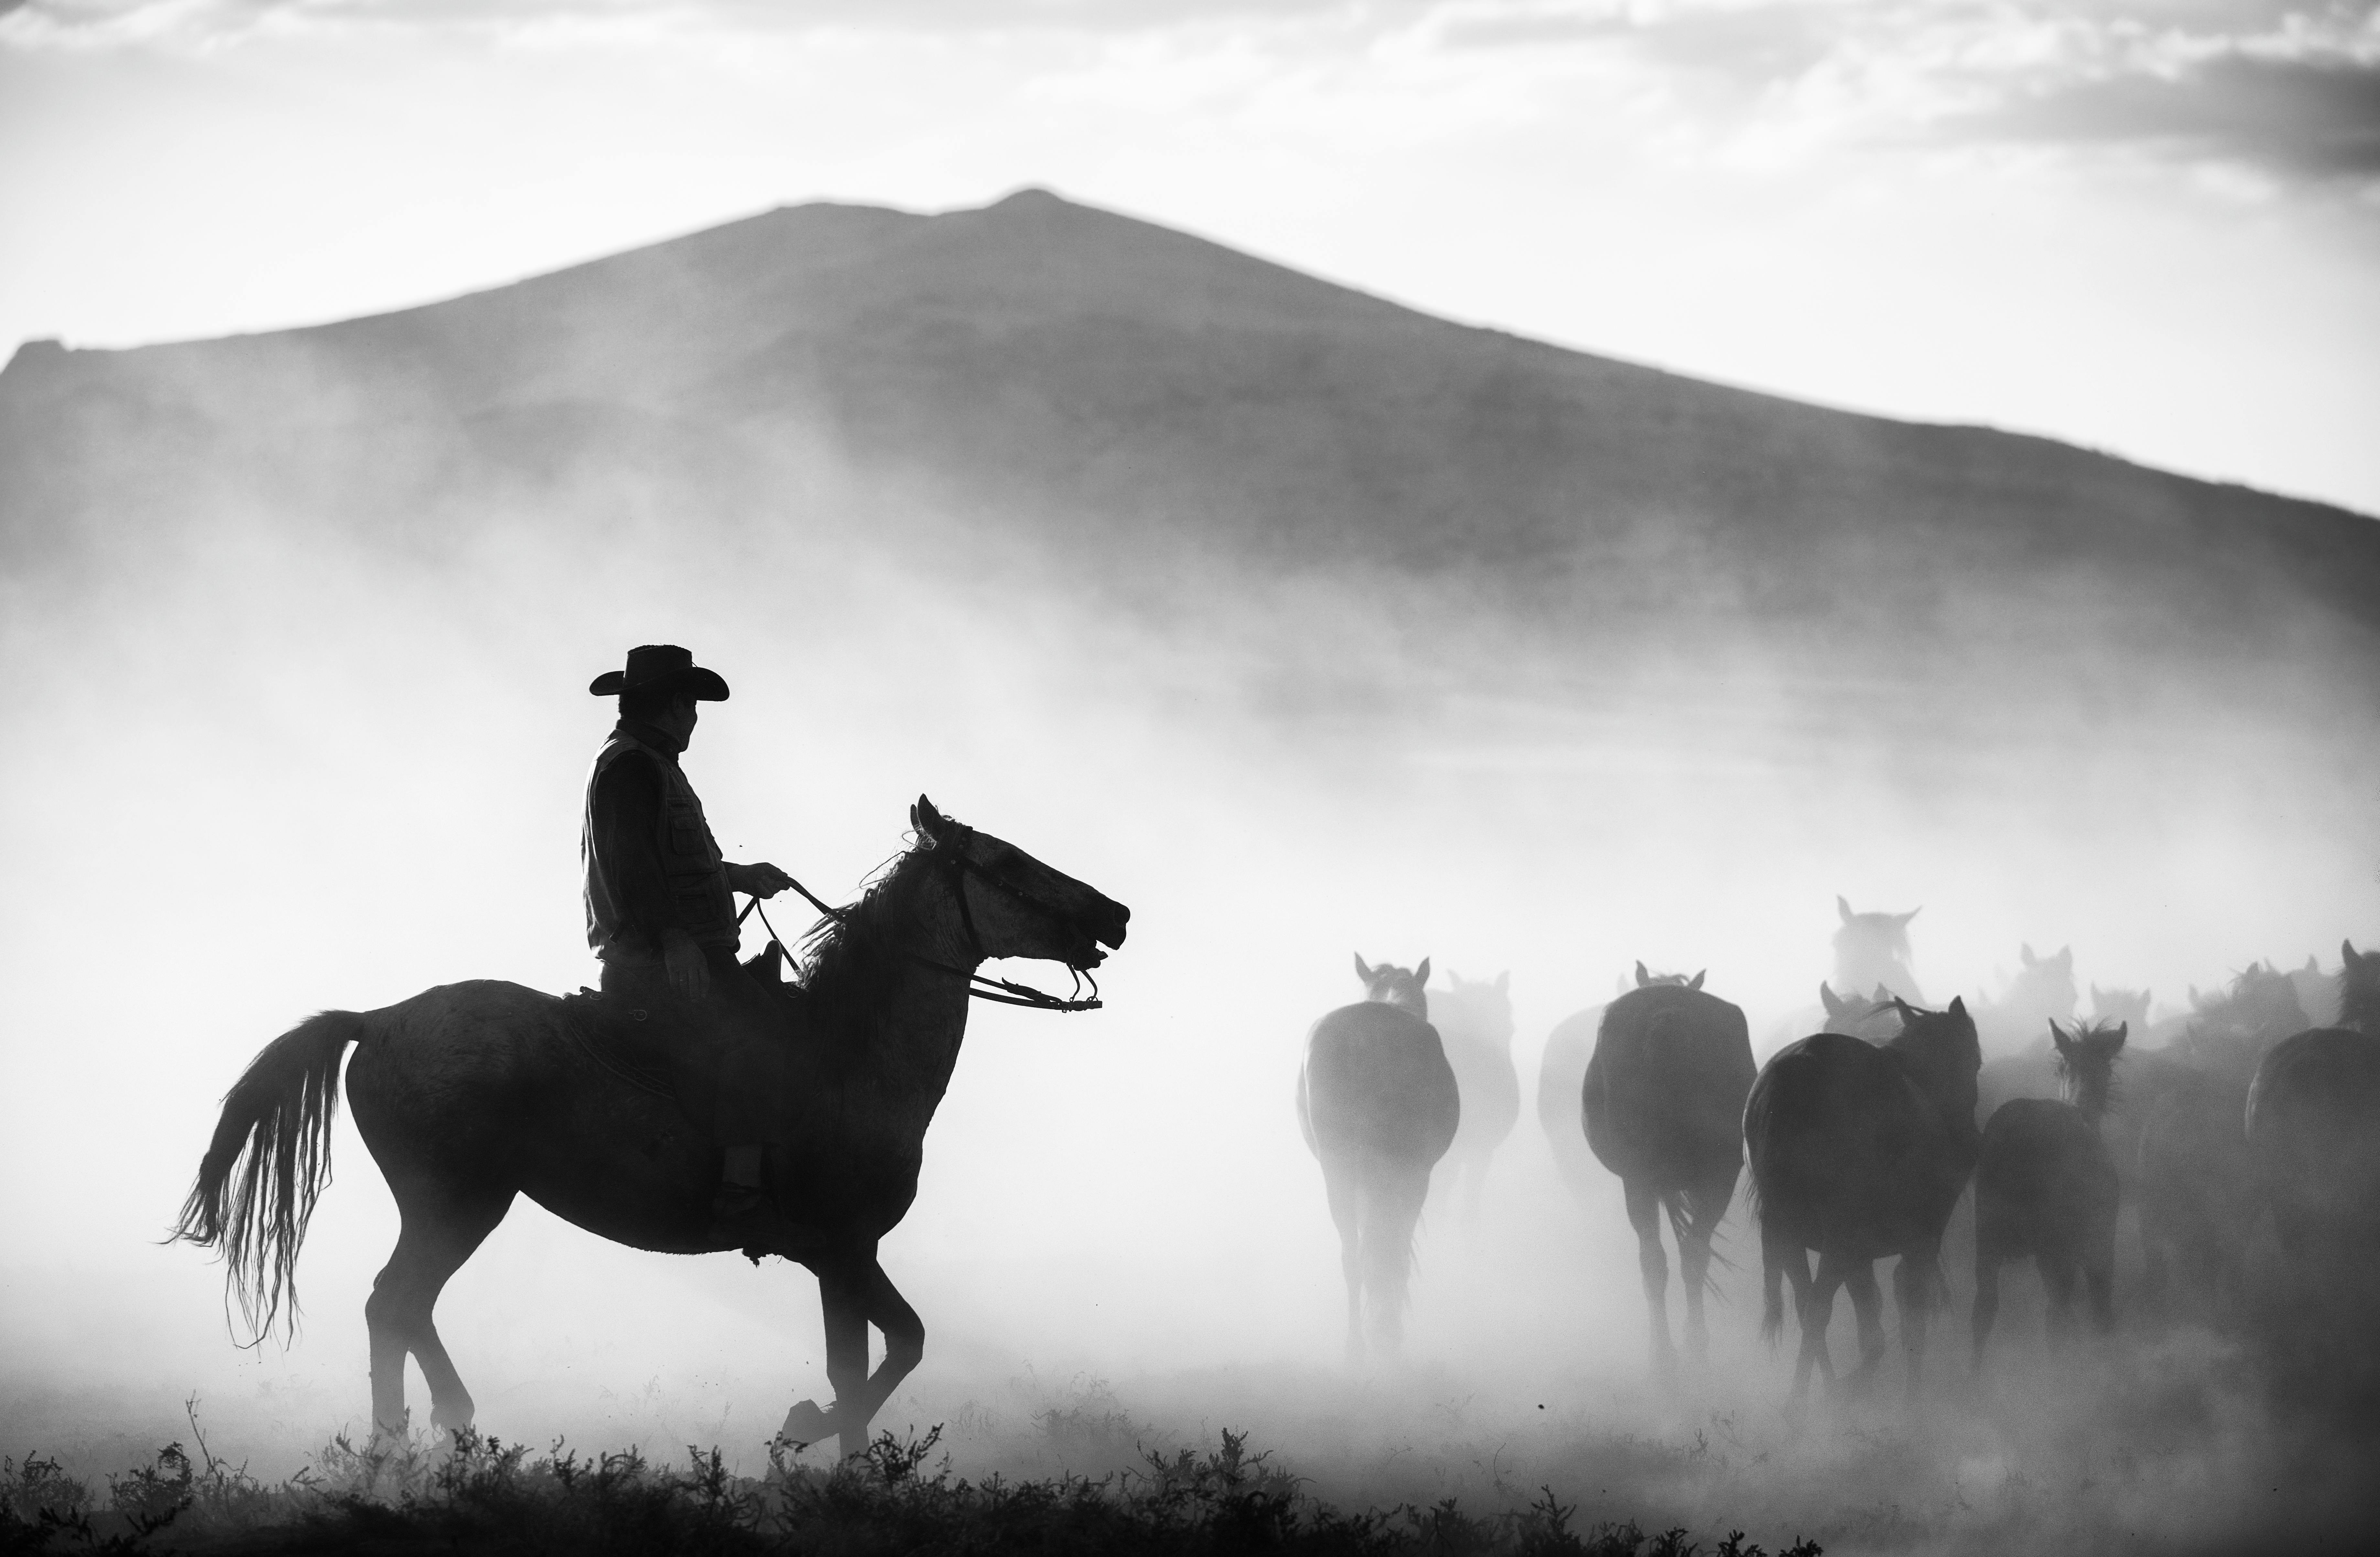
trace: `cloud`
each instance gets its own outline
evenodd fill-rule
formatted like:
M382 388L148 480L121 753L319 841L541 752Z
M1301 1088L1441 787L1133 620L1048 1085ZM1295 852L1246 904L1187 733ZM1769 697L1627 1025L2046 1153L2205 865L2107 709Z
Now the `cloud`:
M2297 182L2366 181L2380 173L2380 0L809 0L796 6L755 0L0 0L0 49L143 47L202 51L279 38L361 39L396 31L475 46L517 43L622 51L669 42L723 58L758 43L779 64L823 47L900 57L921 42L999 46L1002 65L1062 95L1133 100L1148 82L1189 72L1254 98L1275 87L1356 102L1399 84L1427 83L1434 108L1419 115L1418 134L1484 94L1555 133L1597 101L1647 104L1664 145L1787 147L1794 156L1860 145L2058 145L2082 158L2119 150L2183 164L2245 164Z
M2269 58L2234 53L2172 75L2138 71L2053 86L2020 98L1961 127L1968 133L2044 141L2128 144L2186 159L2238 161L2285 176L2319 179L2367 179L2380 175L2380 58Z

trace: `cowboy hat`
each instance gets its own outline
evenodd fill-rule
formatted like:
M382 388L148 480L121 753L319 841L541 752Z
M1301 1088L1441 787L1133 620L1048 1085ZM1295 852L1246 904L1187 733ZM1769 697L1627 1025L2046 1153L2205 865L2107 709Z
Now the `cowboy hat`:
M611 696L686 683L697 700L726 700L730 694L727 683L713 671L695 665L690 651L675 645L641 645L629 651L625 669L603 672L590 683L589 691L595 696Z

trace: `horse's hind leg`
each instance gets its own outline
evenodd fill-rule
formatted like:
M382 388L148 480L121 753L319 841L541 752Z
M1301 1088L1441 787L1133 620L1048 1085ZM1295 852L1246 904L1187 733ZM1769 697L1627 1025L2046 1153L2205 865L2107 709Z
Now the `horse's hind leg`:
M1329 1209L1341 1242L1342 1276L1346 1293L1347 1317L1346 1354L1350 1364L1360 1362L1364 1350L1362 1301L1364 1272L1361 1241L1364 1195L1363 1175L1353 1162L1326 1157L1322 1162Z
M1680 1239L1679 1262L1685 1293L1688 1349L1698 1362L1706 1360L1709 1350L1704 1302L1710 1286L1709 1269L1714 1258L1713 1247L1716 1235L1732 1195L1737 1169L1731 1165L1725 1179L1713 1179L1695 1188L1687 1196L1683 1235Z
M1827 1340L1836 1291L1845 1283L1844 1265L1832 1256L1821 1254L1815 1277L1797 1283L1797 1312L1802 1333L1792 1393L1797 1401L1805 1394L1814 1368L1831 1387L1833 1375Z
M512 1201L514 1191L473 1194L442 1186L433 1191L411 1186L398 1197L402 1222L397 1246L377 1277L365 1305L375 1432L402 1434L406 1427L404 1365L408 1351L418 1359L431 1394L431 1426L443 1433L470 1425L476 1409L435 1329L432 1313L443 1286L501 1222Z
M1894 1287L1904 1352L1906 1397L1912 1403L1919 1397L1930 1316L1938 1295L1940 1257L1938 1244L1929 1242L1903 1253L1894 1271Z
M1666 1374L1675 1368L1675 1357L1666 1308L1668 1260L1660 1237L1661 1201L1650 1182L1640 1178L1623 1179L1623 1192L1627 1214L1639 1244L1640 1274L1649 1314L1651 1352L1656 1369Z
M1403 1314L1408 1302L1415 1232L1429 1190L1430 1169L1392 1161L1375 1161L1366 1175L1363 1192L1362 1259L1366 1273L1365 1286L1372 1343L1385 1356L1394 1357L1402 1348Z
M2073 1328L2073 1311L2079 1269L2076 1260L2063 1253L2042 1252L2035 1259L2046 1298L2046 1336L2048 1346L2053 1349L2060 1347Z
M1866 1383L1888 1347L1881 1319L1882 1298L1872 1260L1862 1259L1848 1261L1840 1278L1852 1299L1857 1324L1860 1360L1854 1371L1846 1377L1845 1383L1855 1387Z

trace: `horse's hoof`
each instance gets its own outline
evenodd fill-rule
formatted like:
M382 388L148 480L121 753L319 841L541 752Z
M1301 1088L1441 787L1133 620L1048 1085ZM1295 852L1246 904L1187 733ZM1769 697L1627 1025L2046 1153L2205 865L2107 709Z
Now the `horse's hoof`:
M788 1409L779 1437L799 1448L819 1441L831 1435L833 1430L827 1413L820 1408L814 1400L803 1400Z

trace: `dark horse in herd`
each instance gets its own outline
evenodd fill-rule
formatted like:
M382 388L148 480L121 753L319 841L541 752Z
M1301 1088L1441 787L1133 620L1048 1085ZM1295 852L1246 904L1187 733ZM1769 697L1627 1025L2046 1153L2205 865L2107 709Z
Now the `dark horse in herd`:
M248 1314L267 1328L294 1295L294 1264L328 1163L342 1053L353 1045L346 1086L359 1132L387 1180L403 1218L397 1245L365 1304L375 1429L404 1429L404 1358L413 1355L430 1386L434 1428L468 1426L474 1405L431 1319L439 1292L523 1195L593 1234L642 1250L689 1255L738 1247L802 1263L820 1283L832 1407L804 1401L789 1411L783 1435L803 1444L836 1435L846 1455L866 1446L870 1420L922 1356L924 1326L878 1262L878 1241L902 1220L916 1195L925 1134L959 1058L974 971L987 958L1041 958L1086 971L1125 939L1128 909L999 838L944 818L923 796L910 813L916 839L857 903L833 915L814 935L795 998L800 1016L789 1051L769 1227L757 1238L721 1243L709 1212L721 1171L719 1149L675 1100L634 1083L589 1047L561 999L497 980L444 985L379 1011L321 1013L266 1047L232 1089L180 1220L177 1235L222 1249ZM868 1326L883 1334L885 1358L870 1375Z
M1392 1356L1401 1345L1415 1229L1429 1190L1432 1171L1455 1139L1463 1113L1456 1076L1427 1015L1428 958L1411 970L1387 965L1373 967L1358 953L1354 965L1366 998L1324 1015L1310 1030L1296 1091L1297 1116L1306 1144L1320 1162L1330 1210L1339 1234L1347 1304L1347 1348L1352 1358L1370 1348Z

